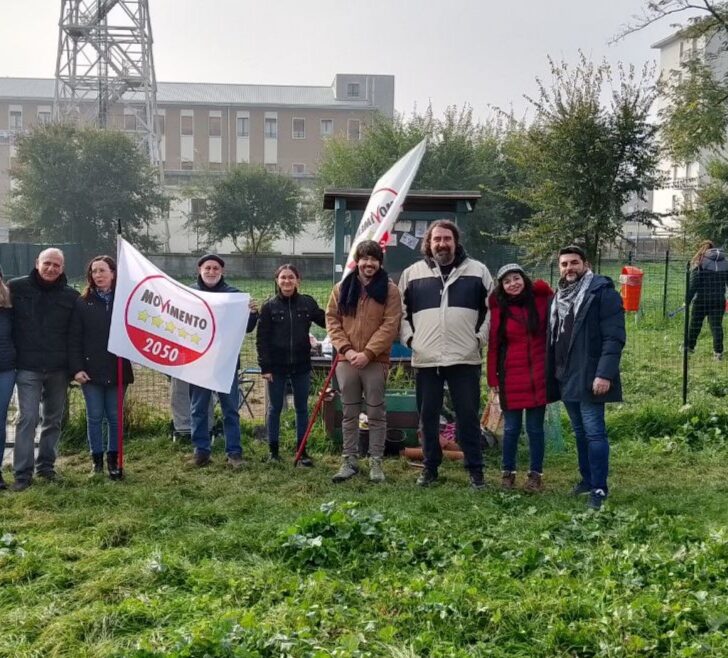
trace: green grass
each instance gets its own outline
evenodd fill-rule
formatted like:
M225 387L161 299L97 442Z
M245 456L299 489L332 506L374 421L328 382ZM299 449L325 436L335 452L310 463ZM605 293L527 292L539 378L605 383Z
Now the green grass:
M125 482L88 481L86 455L63 457L63 484L36 484L23 494L3 494L0 532L0 656L199 656L724 656L728 654L728 520L725 441L693 444L679 431L670 439L624 439L613 446L612 495L601 514L586 513L584 500L565 495L576 476L573 451L548 457L545 495L503 494L497 488L497 454L488 454L489 487L483 494L468 490L464 470L451 463L444 468L445 483L428 491L414 487L416 472L401 461L387 460L388 483L374 487L362 476L337 487L330 483L337 459L318 452L313 471L259 463L265 447L255 443L251 464L241 473L228 472L218 451L211 468L196 471L185 464L189 447L151 438L130 443ZM290 436L290 416L283 425Z
M147 408L135 404L125 481L88 481L88 457L82 451L83 422L71 418L76 443L68 442L60 467L65 477L61 484L38 483L20 495L0 494L0 656L14 657L311 657L538 657L728 656L728 483L725 464L728 459L728 362L712 362L706 335L690 362L690 406L680 406L682 315L663 319L660 270L656 265L647 271L644 312L627 316L628 342L622 363L626 403L610 406L608 422L612 444L611 496L601 514L587 513L584 500L566 495L578 475L566 418L567 449L561 454L546 453L546 492L539 497L498 491L498 454L487 453L489 488L483 493L470 492L463 469L451 463L443 467L444 483L428 491L413 486L417 472L401 461L386 460L387 483L372 487L364 476L335 487L329 480L337 465L335 449L317 427L312 446L318 466L312 471L260 463L265 446L245 443L251 462L241 474L226 471L218 442L212 467L199 471L185 464L191 448L160 438L165 418L146 417ZM324 304L331 286L326 282L305 282L303 289ZM261 301L273 290L269 282L237 282ZM667 310L680 307L681 290L672 278ZM291 454L292 416L284 417L283 434ZM250 336L244 345L243 361L254 363Z

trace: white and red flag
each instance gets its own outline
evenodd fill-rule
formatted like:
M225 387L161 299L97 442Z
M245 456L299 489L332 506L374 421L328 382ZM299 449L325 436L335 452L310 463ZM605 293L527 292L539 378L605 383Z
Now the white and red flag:
M125 240L119 236L117 250L117 278L108 348L113 354L203 388L221 392L229 392L236 370L249 315L249 295L245 293L213 293L200 291L181 284L157 268Z
M394 164L376 183L363 214L360 224L352 242L347 261L342 274L342 280L356 267L353 256L357 245L364 240L376 240L385 250L389 239L389 234L401 210L412 182L415 177L426 148L426 140L422 140Z

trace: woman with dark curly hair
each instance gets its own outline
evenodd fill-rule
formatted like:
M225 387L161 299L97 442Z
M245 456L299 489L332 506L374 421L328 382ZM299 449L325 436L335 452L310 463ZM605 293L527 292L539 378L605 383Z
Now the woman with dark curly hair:
M545 281L537 280L533 283L519 264L510 264L501 267L497 274L497 285L489 299L491 314L487 364L488 384L499 397L504 416L502 488L509 490L515 488L517 448L525 410L527 432L529 440L530 467L524 487L527 492L540 492L543 488L542 477L545 446L544 423L547 399L546 388L546 351L548 306L554 292Z

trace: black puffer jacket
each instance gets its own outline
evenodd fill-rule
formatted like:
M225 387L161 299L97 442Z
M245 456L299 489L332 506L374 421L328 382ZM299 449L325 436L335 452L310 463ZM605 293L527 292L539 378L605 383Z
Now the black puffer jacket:
M279 294L264 303L261 309L257 338L258 363L263 373L286 374L297 374L311 370L309 333L312 322L325 328L325 313L311 296L295 293L290 298Z
M706 251L698 266L691 272L688 298L697 305L707 308L721 308L725 304L726 286L728 286L728 262L724 249L713 248Z
M13 305L13 337L17 353L16 357L18 369L40 372L46 372L62 370L68 371L68 336L74 304L79 292L67 285L67 279L64 273L50 286L41 280L36 268L29 275L11 280L8 284Z
M69 363L71 377L80 371L85 371L89 376L92 384L114 387L117 383L117 357L107 350L113 306L113 300L108 304L92 291L87 298L80 297L76 300L69 333ZM131 363L126 359L122 359L122 370L123 382L126 386L134 381Z
M0 308L0 371L13 370L16 366L16 351L12 336L13 316L13 308Z

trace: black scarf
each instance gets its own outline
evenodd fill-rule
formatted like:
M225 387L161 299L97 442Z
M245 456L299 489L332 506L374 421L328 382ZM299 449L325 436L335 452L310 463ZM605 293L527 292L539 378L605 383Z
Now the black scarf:
M361 295L361 282L356 272L352 272L342 283L339 290L338 313L343 316L356 316L358 302ZM368 296L372 298L378 303L384 305L387 299L389 277L385 270L380 268L369 283L364 288Z

